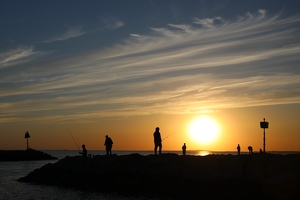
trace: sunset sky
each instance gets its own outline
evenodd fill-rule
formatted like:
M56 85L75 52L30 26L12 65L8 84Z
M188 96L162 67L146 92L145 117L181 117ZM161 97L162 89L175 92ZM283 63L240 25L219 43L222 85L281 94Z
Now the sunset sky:
M242 151L246 151L250 144L256 152L263 148L263 131L258 124L265 118L269 123L269 127L266 131L266 151L300 151L300 0L264 0L166 0L162 1L158 0L60 1L16 1L0 1L0 150L13 149L26 149L25 131L29 132L31 136L29 143L30 147L39 150L62 149L77 149L72 136L78 144L85 144L88 150L104 150L105 135L110 135L114 142L113 150L152 150L155 127L160 127L163 143L163 150L179 150L185 142L188 150L235 151L237 144L241 144ZM191 123L196 119L205 116L212 120L219 132L209 143L201 142L190 130ZM197 126L200 135L210 135L212 127L204 129L207 123Z

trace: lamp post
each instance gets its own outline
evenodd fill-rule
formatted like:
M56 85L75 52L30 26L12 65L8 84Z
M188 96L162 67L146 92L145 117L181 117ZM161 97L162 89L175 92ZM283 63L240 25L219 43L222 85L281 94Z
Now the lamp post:
M263 136L263 151L265 154L265 144L266 146L265 139L266 141L265 134L265 129L269 127L268 126L269 123L265 121L265 118L263 119L264 121L260 122L260 127L264 129Z
M29 149L28 140L29 137L30 139L30 136L27 130L25 133L25 137L27 140L27 151Z

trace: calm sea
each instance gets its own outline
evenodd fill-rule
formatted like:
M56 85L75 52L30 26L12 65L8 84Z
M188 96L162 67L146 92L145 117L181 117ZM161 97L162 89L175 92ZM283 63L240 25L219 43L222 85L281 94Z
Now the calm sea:
M13 200L34 200L38 199L49 200L58 200L62 199L69 200L91 200L95 199L100 200L106 200L110 199L121 200L133 200L142 199L146 200L150 198L142 197L132 197L110 194L108 194L85 192L73 189L60 188L55 186L39 185L28 183L18 182L17 179L26 175L35 169L39 168L48 163L54 163L58 160L44 160L42 161L22 161L4 162L0 162L0 199ZM79 155L77 151L70 150L66 151L60 150L41 150L41 151L49 154L58 158L58 159L62 159L67 156L75 156ZM228 155L226 154L236 155L236 152L221 152L199 151L187 151L187 155L204 156L210 154L221 154ZM133 153L138 153L141 155L148 155L153 154L153 151L113 151L113 154L122 155L127 155ZM94 151L88 151L88 154L97 155L105 155L105 151L96 150ZM175 153L181 156L181 151L165 151L162 153ZM275 153L281 154L296 153L300 152L272 152ZM245 154L248 152L244 152Z

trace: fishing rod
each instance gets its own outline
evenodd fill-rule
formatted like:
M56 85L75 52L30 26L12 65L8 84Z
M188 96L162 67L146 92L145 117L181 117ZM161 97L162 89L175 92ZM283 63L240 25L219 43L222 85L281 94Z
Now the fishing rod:
M78 150L80 151L80 149L77 144L69 129L68 130L69 132Z
M77 133L77 142L78 146L80 143L79 142L79 138Z
M164 140L166 139L175 133L178 131L176 131L172 133L166 137L161 140Z

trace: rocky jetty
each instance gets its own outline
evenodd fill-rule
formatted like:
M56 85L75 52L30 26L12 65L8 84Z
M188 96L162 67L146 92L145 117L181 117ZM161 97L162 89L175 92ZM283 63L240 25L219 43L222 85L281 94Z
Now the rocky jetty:
M43 152L34 150L35 149L28 149L26 150L0 150L0 161L16 161L35 160L50 160L57 159L57 158Z
M25 177L20 178L19 181L56 185L62 187L70 187L83 190L122 194L133 196L143 196L164 199L273 199L300 199L300 155L296 154L283 155L267 154L235 155L182 156L175 154L163 154L158 156L152 155L144 156L137 154L131 154L121 156L113 155L109 157L99 155L85 160L80 156L64 158L55 163L46 165L33 171Z

